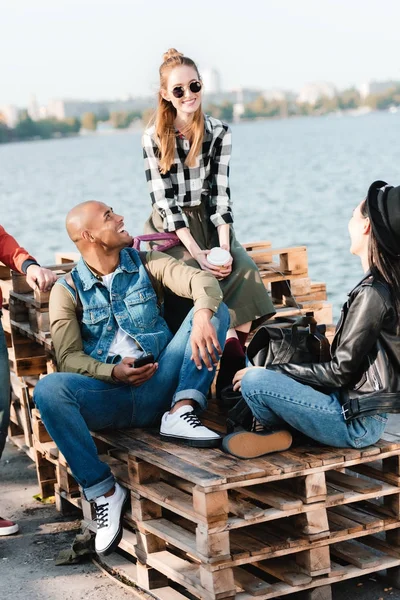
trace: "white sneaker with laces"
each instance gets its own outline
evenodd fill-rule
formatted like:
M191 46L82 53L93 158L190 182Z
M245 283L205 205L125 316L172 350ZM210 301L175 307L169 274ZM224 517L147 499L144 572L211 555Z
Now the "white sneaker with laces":
M97 529L95 541L95 549L98 554L108 555L116 549L122 537L122 518L128 499L128 491L120 486L118 483L115 483L115 489L114 494L108 497L102 496L97 498L95 502Z
M179 442L194 447L210 448L219 446L222 438L219 434L204 426L194 412L192 406L188 405L183 405L172 414L168 412L163 415L160 430L160 436L164 441Z

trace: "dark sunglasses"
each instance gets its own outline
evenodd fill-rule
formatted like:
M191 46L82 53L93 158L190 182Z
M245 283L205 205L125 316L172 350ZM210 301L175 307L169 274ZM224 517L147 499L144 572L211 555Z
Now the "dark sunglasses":
M174 97L179 99L183 97L185 93L185 89L188 87L192 93L198 93L202 90L202 85L200 81L192 81L188 86L184 86L180 85L173 88L172 93Z

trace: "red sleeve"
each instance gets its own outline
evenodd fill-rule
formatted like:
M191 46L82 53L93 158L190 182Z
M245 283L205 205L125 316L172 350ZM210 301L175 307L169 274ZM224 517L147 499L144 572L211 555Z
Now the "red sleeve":
M17 271L22 272L22 265L27 260L35 260L25 249L21 247L13 237L6 232L4 228L0 225L0 260L6 264L9 267Z

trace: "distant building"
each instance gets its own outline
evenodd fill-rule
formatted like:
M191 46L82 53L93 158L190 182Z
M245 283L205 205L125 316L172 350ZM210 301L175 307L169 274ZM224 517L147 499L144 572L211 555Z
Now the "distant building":
M281 90L271 89L273 90L265 90L262 94L262 95L267 102L282 102L286 100L291 94L288 92Z
M209 95L220 94L221 90L221 80L219 72L213 68L208 68L210 69L205 69L201 71L201 76L204 87L204 94Z
M241 118L245 111L245 107L243 103L239 102L236 102L233 106L233 118L234 122L239 122Z
M323 97L332 98L336 96L337 92L336 88L333 84L325 82L317 82L315 83L311 83L304 85L299 94L297 98L297 103L307 103L313 105L315 105L319 99Z
M40 111L38 103L35 95L32 95L30 101L28 105L27 111L30 118L34 121L36 121L40 119Z
M57 99L50 102L47 107L47 112L48 116L61 120L71 117L81 118L84 113L91 112L98 115L115 111L125 112L142 111L147 108L155 106L155 97L128 97L121 100L105 101L66 100Z
M370 95L379 95L384 94L393 88L398 87L400 82L391 80L378 82L378 81L371 80L360 85L358 88L361 98L364 99Z
M13 128L15 127L19 120L19 113L18 108L14 105L4 105L0 107L0 122L5 123L8 127Z

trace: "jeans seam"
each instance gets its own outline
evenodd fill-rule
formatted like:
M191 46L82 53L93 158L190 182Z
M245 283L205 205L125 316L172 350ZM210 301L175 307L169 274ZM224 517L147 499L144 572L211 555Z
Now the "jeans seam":
M270 391L266 394L265 391L259 391L255 391L251 393L245 393L245 398L251 399L256 397L257 395L267 395L276 399L285 401L286 402L290 402L290 404L294 404L305 407L305 408L314 410L318 412L331 413L329 414L337 415L341 412L321 407L311 404L307 404L289 397L283 396Z

